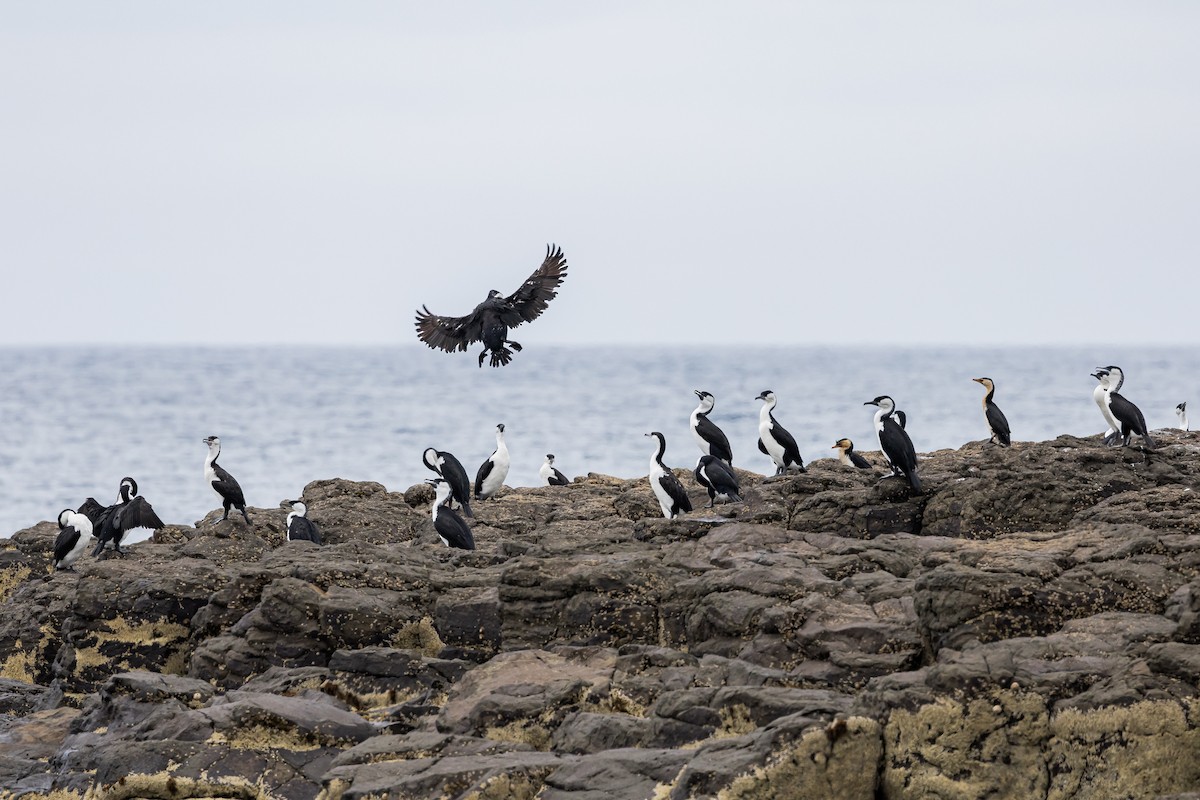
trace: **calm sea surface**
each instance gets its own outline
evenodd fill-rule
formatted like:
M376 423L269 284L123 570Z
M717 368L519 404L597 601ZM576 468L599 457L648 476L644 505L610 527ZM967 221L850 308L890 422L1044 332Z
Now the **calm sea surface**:
M122 476L130 475L167 523L192 524L220 503L203 479L204 437L216 433L224 443L220 462L242 483L249 505L275 508L281 499L296 497L310 480L337 477L378 482L399 491L430 476L420 459L427 445L455 453L471 475L494 448L494 425L503 421L513 462L508 485L536 485L544 453L556 453L556 464L569 478L593 471L625 477L645 475L653 446L642 434L657 429L667 436L667 464L692 467L699 453L687 428L697 388L717 397L712 419L730 436L735 465L767 474L772 465L756 448L759 391L772 388L780 398L775 417L797 438L805 462L830 456L833 441L847 435L863 450L876 450L871 409L863 402L888 393L908 415L908 430L919 452L956 446L987 437L980 404L983 390L969 378L991 376L1016 440L1042 440L1064 433L1093 434L1105 428L1091 397L1094 366L1117 363L1127 372L1123 394L1141 407L1151 428L1175 426L1175 404L1200 395L1200 352L1181 348L913 348L909 349L534 347L502 369L477 369L474 355L437 353L418 346L386 348L0 348L0 537L50 518L90 496L111 504Z

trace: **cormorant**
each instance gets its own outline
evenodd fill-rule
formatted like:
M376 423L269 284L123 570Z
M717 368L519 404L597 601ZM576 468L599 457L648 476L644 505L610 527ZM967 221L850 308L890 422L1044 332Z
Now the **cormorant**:
M671 470L661 461L666 450L665 438L662 433L655 431L644 435L656 438L658 442L656 451L650 462L649 482L665 518L671 519L684 512L692 512L692 504L682 484Z
M906 431L892 417L895 406L894 401L889 396L879 396L863 405L875 405L878 409L874 416L874 422L878 435L881 449L895 474L905 476L914 490L921 491L921 483L917 474L917 462L915 449Z
M1004 414L993 400L995 392L994 382L988 377L971 379L981 384L987 391L983 401L986 422L991 432L991 442L1007 447L1011 445L1010 427Z
M431 479L427 481L435 487L435 499L430 512L436 532L445 546L467 550L475 550L475 543L469 526L447 503L452 491L445 479Z
M838 440L831 449L837 449L839 452L839 460L843 465L850 466L857 468L869 469L871 465L866 459L854 450L853 442L847 438L843 438Z
M773 411L777 403L776 395L770 390L764 390L756 399L763 400L765 404L761 407L758 427L759 435L758 446L759 450L770 457L776 466L776 475L783 475L788 469L806 472L798 447L792 435L775 420Z
M1128 446L1134 433L1142 437L1147 449L1153 450L1157 446L1150 436L1142 413L1138 407L1124 397L1117 391L1123 384L1123 372L1120 367L1110 365L1104 368L1108 372L1109 386L1105 393L1106 402L1111 413L1120 424L1120 432L1123 446Z
M1185 401L1177 405L1175 410L1179 420L1179 428L1184 431L1190 431L1186 410L1187 403Z
M92 521L83 514L69 508L61 511L58 517L60 532L55 541L53 566L55 570L73 571L72 565L86 550L94 539Z
M88 497L77 511L91 520L97 541L91 555L96 556L111 542L115 553L123 554L120 544L126 532L138 528L162 529L164 524L147 501L138 495L138 485L132 477L125 477L121 481L117 503L104 508L94 498Z
M451 493L451 499L462 507L464 514L468 517L474 517L470 505L471 485L470 480L462 464L453 454L430 447L423 452L423 462L431 470L446 480L450 487Z
M496 449L490 457L482 463L477 473L475 484L475 500L488 499L500 489L509 472L510 464L510 456L504 440L505 425L501 423L496 426Z
M723 459L728 464L732 464L732 452L728 439L722 430L708 419L708 415L715 405L715 397L706 391L693 390L699 399L698 407L690 415L690 427L703 455L711 455Z
M227 520L230 509L235 508L242 513L247 525L252 524L247 512L243 491L235 478L216 462L222 447L218 436L210 436L202 440L208 447L208 455L205 462L205 479L217 494L221 497L224 513L220 521Z
M322 545L322 539L319 530L315 524L306 517L307 507L301 500L283 500L280 505L291 509L286 519L285 526L288 541L310 541L318 545Z
M447 317L435 315L424 306L416 312L416 327L418 338L432 348L448 352L465 351L473 342L483 342L484 348L479 357L480 368L490 351L492 368L509 364L513 354L511 350L521 351L521 344L507 339L509 329L537 318L557 294L557 288L566 277L567 265L561 249L549 244L543 264L512 294L505 297L497 290L491 290L487 298L469 314L461 317Z
M554 465L555 456L547 453L545 461L539 470L539 474L547 486L555 486L568 485L569 481L564 474L557 469Z
M1111 413L1107 401L1107 392L1111 385L1111 381L1107 370L1100 368L1090 374L1099 381L1093 392L1093 399L1103 416L1108 427L1102 437L1103 444L1114 446L1119 440L1118 428L1120 424Z
M704 455L699 458L693 473L698 483L705 487L710 498L706 508L712 508L718 500L723 503L732 502L741 502L740 489L737 478L732 469L722 460L710 455Z

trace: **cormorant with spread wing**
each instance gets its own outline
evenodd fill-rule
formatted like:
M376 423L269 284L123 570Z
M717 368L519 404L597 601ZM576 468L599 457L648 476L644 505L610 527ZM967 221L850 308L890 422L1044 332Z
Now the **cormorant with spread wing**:
M139 495L136 481L131 477L126 477L121 480L117 502L106 508L93 498L87 498L77 511L92 522L97 542L91 555L98 556L111 541L114 552L122 556L126 552L119 547L126 532L136 528L162 529L164 524L149 503Z
M546 257L542 264L513 294L506 296L495 290L467 316L448 317L432 314L425 305L417 311L415 325L419 339L430 347L448 352L466 351L473 342L483 342L484 348L479 357L480 368L490 351L492 368L509 364L514 350L521 351L521 345L508 339L509 329L533 320L543 313L551 299L557 295L557 288L566 277L567 265L561 249L548 244Z

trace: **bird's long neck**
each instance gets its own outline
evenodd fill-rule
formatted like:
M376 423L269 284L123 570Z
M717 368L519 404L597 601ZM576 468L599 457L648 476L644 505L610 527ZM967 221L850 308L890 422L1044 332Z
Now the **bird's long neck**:
M666 446L664 437L654 437L657 441L657 447L653 462L663 469L665 470L666 468L662 460L665 453Z
M760 409L760 426L769 423L773 418L773 410L776 406L777 400L773 398L765 400L763 405Z
M878 430L882 430L883 424L883 420L892 415L892 409L886 409L880 406L877 410L874 416L874 424Z
M206 458L205 465L206 469L210 469L215 465L220 452L219 446L210 446L208 455Z
M502 431L496 433L496 440L497 444L496 449L496 454L503 454L507 457L508 453L504 438L504 434Z

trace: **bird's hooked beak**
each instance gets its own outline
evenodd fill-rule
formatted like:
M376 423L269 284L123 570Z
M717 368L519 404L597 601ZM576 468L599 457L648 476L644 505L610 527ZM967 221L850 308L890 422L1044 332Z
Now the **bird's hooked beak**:
M972 378L971 380L978 383L983 384L983 379L981 378Z
M873 401L868 401L863 404L864 405L873 405L878 406L878 404L876 401L872 400Z

